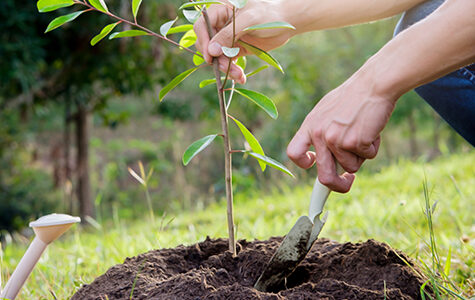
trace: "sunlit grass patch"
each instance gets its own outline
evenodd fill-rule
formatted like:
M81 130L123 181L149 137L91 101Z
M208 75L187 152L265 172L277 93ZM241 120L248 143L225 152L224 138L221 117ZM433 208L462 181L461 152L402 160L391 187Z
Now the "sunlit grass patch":
M330 214L321 236L339 241L362 241L372 238L385 242L423 262L443 278L447 277L456 286L445 285L467 296L473 293L475 222L473 211L475 200L475 153L444 158L427 164L402 161L374 174L362 172L358 177L351 192L343 195L332 193L325 208ZM208 235L212 237L223 237L227 236L225 203L216 203L202 210L190 212L177 212L157 216L153 224L149 219L149 212L143 211L144 219L135 221L117 218L87 229L73 228L65 237L51 245L43 256L20 294L19 299L54 299L53 292L57 299L68 299L83 283L89 283L96 277L102 274L112 265L123 262L125 258L157 248L174 247L180 244L191 244L204 239ZM270 194L263 194L257 191L254 195L237 195L235 199L236 222L238 239L267 239L271 236L285 235L299 216L307 213L311 187L295 180L295 186L280 187ZM6 245L2 260L0 255L3 285L28 246L26 242ZM432 230L428 230L426 217L427 207L427 195L431 205L437 200L437 210L431 210ZM432 269L434 244L429 243L432 236L437 248L439 267ZM424 179L428 183L424 189ZM447 282L441 280L442 287Z

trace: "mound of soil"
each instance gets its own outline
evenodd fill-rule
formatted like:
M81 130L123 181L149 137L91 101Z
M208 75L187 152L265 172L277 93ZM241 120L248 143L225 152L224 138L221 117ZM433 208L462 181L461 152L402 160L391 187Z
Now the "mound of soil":
M262 293L252 287L272 255L280 244L282 238L272 238L266 241L239 241L237 257L233 258L228 249L227 240L221 239L214 240L207 238L205 241L188 247L181 246L171 249L154 250L132 258L127 258L124 263L112 267L103 275L95 279L91 284L83 286L72 298L72 300L83 299L186 299L194 300L213 299L345 299L420 299L419 291L424 279L418 275L402 260L411 261L403 253L395 251L385 244L372 240L362 243L346 243L342 244L325 239L319 239L305 259L290 277L280 291L273 293Z

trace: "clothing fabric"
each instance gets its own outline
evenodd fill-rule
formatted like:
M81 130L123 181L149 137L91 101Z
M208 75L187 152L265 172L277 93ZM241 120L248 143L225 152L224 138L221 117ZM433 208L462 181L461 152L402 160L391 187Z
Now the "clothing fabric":
M462 68L434 81L416 88L415 91L452 127L473 146L475 146L475 64L473 64ZM431 0L423 3L405 12L399 21L395 29L394 36L426 17L439 7L445 0Z

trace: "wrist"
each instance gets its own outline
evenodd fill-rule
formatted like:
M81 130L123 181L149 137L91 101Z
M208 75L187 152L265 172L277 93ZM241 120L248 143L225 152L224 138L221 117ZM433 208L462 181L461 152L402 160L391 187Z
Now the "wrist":
M315 10L314 8L315 4L313 1L287 0L279 0L275 2L282 17L282 20L294 26L297 30L292 30L292 36L313 30L312 26L317 18L315 14Z
M400 97L411 89L404 81L404 76L396 71L394 67L389 61L384 61L384 57L381 58L376 54L367 61L349 80L354 81L356 84L365 88L370 92L370 94L380 99L384 99L394 104L395 104Z

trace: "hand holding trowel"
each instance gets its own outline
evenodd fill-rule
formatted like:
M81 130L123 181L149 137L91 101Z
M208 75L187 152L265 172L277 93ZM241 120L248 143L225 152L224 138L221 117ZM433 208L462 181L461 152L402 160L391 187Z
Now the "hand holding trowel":
M297 266L305 257L310 250L322 229L326 221L327 213L320 219L322 212L330 191L327 187L320 183L317 176L312 192L308 216L301 216L297 221L290 231L285 237L280 246L274 254L261 275L258 279L254 287L260 291L267 292L274 291L280 287L288 276L294 271ZM336 162L338 174L344 173L341 166Z

